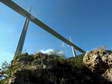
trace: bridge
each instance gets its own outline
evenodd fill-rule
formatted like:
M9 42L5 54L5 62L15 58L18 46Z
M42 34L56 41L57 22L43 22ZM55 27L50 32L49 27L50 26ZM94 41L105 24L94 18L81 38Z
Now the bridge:
M0 2L4 4L10 8L15 11L19 14L25 17L30 21L31 21L35 24L49 33L60 40L72 47L74 47L72 48L82 53L86 53L84 52L86 51L76 45L71 41L67 39L63 36L54 30L52 30L54 29L50 27L34 16L29 12L23 8L21 7L17 4L11 0L0 0ZM22 47L19 49L22 49L23 45L19 45ZM27 25L28 27L28 24Z

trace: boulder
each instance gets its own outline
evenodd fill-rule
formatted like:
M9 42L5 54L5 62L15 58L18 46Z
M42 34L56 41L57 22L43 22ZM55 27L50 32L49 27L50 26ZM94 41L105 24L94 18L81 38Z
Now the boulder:
M112 68L107 69L106 71L102 76L106 79L112 82Z
M106 79L109 79L107 80L112 81L112 51L103 49L93 49L95 50L87 51L83 59L83 63L84 63L86 67L88 67L91 71L101 75Z

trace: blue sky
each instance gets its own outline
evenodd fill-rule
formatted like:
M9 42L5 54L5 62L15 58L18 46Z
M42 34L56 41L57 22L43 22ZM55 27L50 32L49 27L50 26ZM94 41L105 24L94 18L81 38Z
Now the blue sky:
M82 48L86 50L89 50L98 47L102 46L106 46L107 48L111 49L112 43L111 34L112 36L112 4L112 0L13 0L27 10L28 10L31 5L32 7L32 14L54 29L55 30L67 38L72 37L73 42ZM0 4L0 29L1 27L0 34L0 65L4 60L8 61L12 59L16 48L20 33L21 33L25 18L15 12L11 9L1 3ZM55 49L64 50L67 57L68 56L72 56L71 49L70 47L66 46L62 46L63 43L59 40L55 38L51 35L37 26L31 22L30 23L25 43L23 51L32 53L33 52L37 52L41 50L51 49Z

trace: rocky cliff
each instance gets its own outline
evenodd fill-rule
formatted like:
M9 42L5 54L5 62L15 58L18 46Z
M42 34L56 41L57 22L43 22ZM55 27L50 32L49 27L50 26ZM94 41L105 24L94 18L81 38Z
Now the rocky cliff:
M65 58L60 56L52 55L48 55L41 53L33 54L29 55L28 53L23 54L20 56L16 57L13 59L11 64L6 71L6 73L7 71L9 76L5 79L0 82L2 84L112 84L111 81L112 80L111 75L111 70L112 72L111 65L111 51L101 49L97 49L95 50L89 51L85 54L78 56L69 58Z

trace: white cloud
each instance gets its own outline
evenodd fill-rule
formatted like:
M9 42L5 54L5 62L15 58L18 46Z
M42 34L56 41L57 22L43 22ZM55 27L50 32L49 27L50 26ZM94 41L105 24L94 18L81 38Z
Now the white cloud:
M56 54L54 55L64 56L64 51L60 50L50 49L46 49L48 50L41 50L40 52L50 55Z

